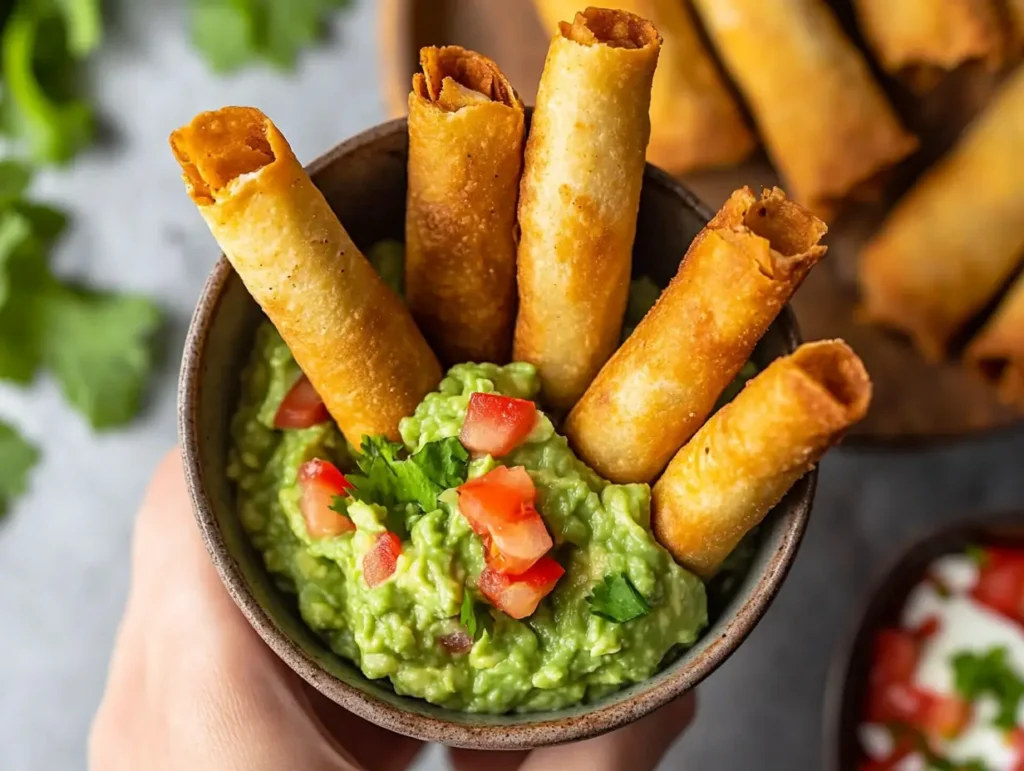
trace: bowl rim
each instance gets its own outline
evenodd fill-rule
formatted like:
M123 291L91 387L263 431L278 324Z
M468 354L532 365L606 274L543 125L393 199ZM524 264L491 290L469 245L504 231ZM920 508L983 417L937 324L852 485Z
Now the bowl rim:
M957 545L967 545L973 541L998 538L1001 530L1015 530L1019 532L1019 539L1024 546L1024 509L1005 508L987 510L933 526L904 542L873 577L854 607L841 631L842 635L830 661L826 677L822 733L822 766L829 771L848 771L854 768L853 761L841 756L841 744L846 733L857 726L847 726L845 719L851 684L860 671L853 671L863 648L880 627L880 621L892 605L903 602L919 577L903 587L904 573L913 569L918 574L928 563L954 550Z
M286 665L320 693L360 717L392 731L418 739L471 749L500 750L526 749L586 739L624 726L663 706L706 679L741 645L770 607L793 564L811 514L817 483L817 466L800 481L800 494L789 503L792 521L780 537L746 603L736 612L719 638L683 670L671 677L616 703L600 704L582 714L560 715L560 711L537 713L539 719L515 725L469 725L403 710L338 679L324 669L281 629L255 598L220 531L205 485L196 415L205 347L225 289L235 271L222 254L205 282L188 327L178 383L178 434L189 496L203 542L229 595L261 638ZM359 148L407 128L406 118L396 118L368 129L332 147L305 168L312 176ZM658 168L646 163L644 180L665 187L707 222L714 214L675 178ZM802 340L795 316L787 304L774 322L781 325L788 346L794 349Z

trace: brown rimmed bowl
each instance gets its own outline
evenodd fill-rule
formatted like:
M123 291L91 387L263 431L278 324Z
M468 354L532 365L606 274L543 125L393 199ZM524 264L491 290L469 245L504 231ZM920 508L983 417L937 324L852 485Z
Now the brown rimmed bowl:
M396 694L386 681L369 681L352 663L337 656L302 622L293 599L277 590L244 533L236 513L234 489L226 474L231 419L240 393L240 373L251 352L254 332L264 317L224 257L220 257L202 292L187 335L179 383L179 432L189 491L200 531L227 590L259 635L286 664L324 695L363 718L401 734L460 747L509 750L580 740L617 728L647 714L700 683L734 652L768 609L794 558L810 514L816 479L815 471L803 478L766 519L759 532L757 549L748 573L719 596L710 586L712 621L700 641L649 679L596 701L553 712L493 716L456 712ZM380 239L403 237L406 186L407 128L404 118L375 127L333 148L307 169L356 242L364 250ZM711 216L705 206L668 174L646 166L634 255L635 271L666 284L691 241ZM792 314L786 308L763 339L753 357L760 365L794 350L801 340Z
M829 673L826 694L823 750L826 771L856 771L860 754L857 733L865 701L873 638L880 629L896 622L909 593L920 581L931 563L942 556L962 550L969 545L1012 545L1024 549L1024 511L988 514L942 526L909 543L874 583L861 610L855 617L845 638L847 642L838 649Z

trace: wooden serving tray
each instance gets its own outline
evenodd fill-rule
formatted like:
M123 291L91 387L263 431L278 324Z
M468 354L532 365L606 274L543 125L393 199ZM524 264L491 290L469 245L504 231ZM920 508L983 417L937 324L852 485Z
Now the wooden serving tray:
M792 302L806 339L843 337L861 354L876 386L873 403L867 418L852 430L846 444L881 445L915 445L954 439L1020 422L1021 415L997 402L993 388L955 363L927 364L903 338L856 322L855 262L861 246L880 223L890 205L928 164L947 150L962 129L994 93L1001 76L978 68L955 72L924 98L917 98L890 81L882 79L904 121L922 139L922 151L895 172L884 201L847 210L832 226L827 238L830 254L811 274ZM417 70L421 46L457 44L486 54L498 63L527 104L533 104L550 37L543 29L530 0L381 0L379 28L385 102L391 116L405 115L412 74ZM755 189L780 182L762 152L749 161L737 167L686 175L682 181L715 210L734 189L745 184ZM851 36L859 40L847 3L834 3Z

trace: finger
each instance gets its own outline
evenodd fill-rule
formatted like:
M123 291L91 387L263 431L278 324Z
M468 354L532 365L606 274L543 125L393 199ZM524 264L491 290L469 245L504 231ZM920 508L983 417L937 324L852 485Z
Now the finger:
M522 766L520 771L563 771L579 769L590 771L653 771L668 748L692 721L696 707L695 693L690 692L641 720L608 734L578 743L542 749L532 752Z
M495 752L449 748L448 752L452 768L456 771L517 771L523 763L528 755L529 751Z

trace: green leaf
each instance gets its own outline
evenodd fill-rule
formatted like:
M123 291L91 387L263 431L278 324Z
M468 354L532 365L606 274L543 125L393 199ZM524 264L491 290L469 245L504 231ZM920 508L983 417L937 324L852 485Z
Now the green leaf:
M23 385L31 382L42 363L42 351L41 340L45 322L45 314L42 301L46 294L56 283L48 269L43 251L39 249L37 240L31 239L13 252L5 260L6 278L9 289L6 300L0 308L0 379L11 381Z
M71 54L77 58L82 58L97 49L102 41L102 21L100 0L59 0L59 4L63 13L67 29L68 47Z
M475 611L474 603L469 591L465 590L463 594L463 598L460 613L460 622L466 629L470 637L477 639L478 624Z
M402 459L403 446L381 437L364 437L361 451L355 460L362 474L349 477L355 488L354 495L361 500L390 507L400 504L417 504L424 512L437 509L437 496L445 489L459 485L465 480L468 454L457 439L449 438L429 443L409 458Z
M5 515L12 500L26 491L29 473L39 459L38 450L26 440L11 426L0 420L0 518Z
M411 456L411 461L421 469L425 477L433 482L443 490L457 487L466 481L469 458L469 453L457 437L450 437L426 444L416 453Z
M641 276L632 280L630 285L627 306L624 317L622 339L628 338L649 310L653 307L660 295L662 290L649 276Z
M1024 695L1024 682L1012 668L1007 660L1007 650L1003 647L993 647L983 654L968 652L960 653L953 657L954 683L956 690L969 700L974 700L983 695L991 695L999 702L999 712L993 723L998 727L1009 731L1016 726L1016 717L1019 703Z
M259 55L256 25L257 4L252 0L191 0L190 26L193 45L198 49L215 72L224 73L236 70L255 59Z
M135 296L84 291L59 285L53 288L45 298L45 323L42 338L43 360L59 382L68 401L85 416L96 430L120 426L130 421L138 412L147 378L153 366L153 338L160 322L160 311L150 300Z
M285 69L293 68L299 53L321 37L324 27L324 17L325 10L323 0L291 0L284 2L277 0L269 0L266 4L267 21L266 26L265 52L270 61Z
M650 612L651 606L623 572L606 576L603 582L595 586L587 600L590 605L590 613L617 623L623 623L643 616Z
M988 557L985 549L977 545L970 545L965 550L966 555L977 567L981 568L985 567L988 561Z
M23 216L12 210L0 211L0 309L5 305L10 294L10 279L8 273L8 264L14 257L18 251L32 235L31 223Z
M40 163L65 163L93 140L95 126L92 111L88 104L75 96L80 64L69 48L68 32L63 15L54 4L22 4L9 18L0 37L0 59L4 81L3 128L18 141L25 143L33 160Z
M0 205L5 207L19 199L23 196L31 180L32 173L28 166L18 160L9 159L0 161Z

